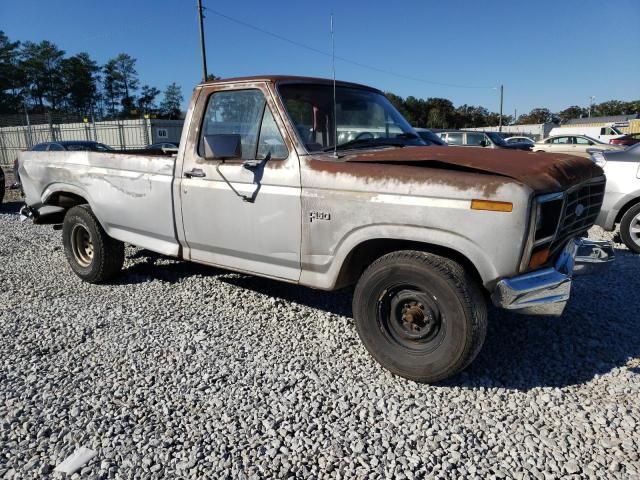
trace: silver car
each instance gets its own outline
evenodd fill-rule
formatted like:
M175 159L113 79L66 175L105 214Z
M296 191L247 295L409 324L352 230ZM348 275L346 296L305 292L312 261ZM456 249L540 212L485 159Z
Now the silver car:
M615 150L621 150L623 147L607 144L596 139L583 135L562 135L549 137L533 145L533 152L544 152L568 154L589 158L591 153L596 151Z
M607 179L605 195L601 211L595 223L607 230L612 231L616 225L620 225L620 234L623 241L628 248L636 253L640 253L640 144L636 144L624 150L618 151L595 152L591 157L605 172Z

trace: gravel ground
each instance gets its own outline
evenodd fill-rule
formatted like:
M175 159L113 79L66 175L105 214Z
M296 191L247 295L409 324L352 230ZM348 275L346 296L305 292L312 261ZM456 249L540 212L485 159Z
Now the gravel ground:
M351 316L350 291L324 293L162 258L141 249L128 248L124 275L115 283L98 287L81 282L66 265L59 230L17 221L18 201L0 206L0 478L62 478L52 469L81 445L99 452L74 478L543 478L640 478L640 332L637 306L640 302L640 258L616 243L618 260L606 275L583 277L575 282L572 302L561 319L527 317L492 310L486 346L471 367L457 377L434 386L418 384L389 375L370 358L358 340ZM590 235L599 238L612 236L594 228Z

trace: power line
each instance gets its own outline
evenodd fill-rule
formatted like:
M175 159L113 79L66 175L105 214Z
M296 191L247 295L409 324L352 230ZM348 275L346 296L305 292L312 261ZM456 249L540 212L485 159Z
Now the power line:
M495 90L499 87L493 86L477 86L454 84L432 81L407 75L401 74L363 63L341 56L335 56L335 58L343 62L351 64L358 67L409 80L437 86L470 89L491 89ZM272 32L257 26L206 7L206 10L220 17L232 22L290 44L328 57L332 57L331 53L316 48Z

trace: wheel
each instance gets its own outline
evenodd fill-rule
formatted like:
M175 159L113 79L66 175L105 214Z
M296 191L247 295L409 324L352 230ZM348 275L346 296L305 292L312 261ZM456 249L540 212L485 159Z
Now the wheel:
M367 350L383 367L400 376L420 382L435 382L454 375L468 366L480 350L484 341L487 323L487 314L485 300L475 280L468 275L460 264L444 257L419 251L398 251L383 256L368 267L359 280L354 293L353 310L357 331Z
M637 253L640 253L640 202L630 208L623 216L620 223L620 234L625 245L631 250Z
M82 205L71 208L65 215L62 232L65 254L72 269L79 277L90 283L102 283L112 278L121 270L124 260L124 243L114 239L108 236L98 221L88 205Z

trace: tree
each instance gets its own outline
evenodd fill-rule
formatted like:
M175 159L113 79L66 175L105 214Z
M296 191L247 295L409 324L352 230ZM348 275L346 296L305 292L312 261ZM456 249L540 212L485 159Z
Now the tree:
M155 98L160 94L160 90L155 87L151 87L147 85L145 85L141 88L141 92L139 97L137 103L138 108L144 113L153 113L157 108L155 104Z
M628 112L628 103L616 100L611 100L594 105L592 111L592 116L607 116L622 115L627 114L633 112Z
M136 59L125 53L121 53L116 57L110 60L103 66L104 78L104 89L110 105L111 114L115 115L115 107L116 103L120 103L123 113L127 114L133 109L135 102L134 94L137 89L139 84L138 75L135 67Z
M121 83L119 80L119 75L116 68L115 62L109 61L103 67L103 86L104 98L107 104L107 108L109 113L112 117L116 115L116 107L120 100L123 94L121 87Z
M180 86L174 82L167 86L164 92L164 98L161 104L160 109L163 116L172 119L180 119L181 107L183 101L183 97Z
M24 78L19 67L20 55L20 42L11 42L4 32L0 30L0 113L16 113L21 109L24 98L22 90L24 83Z
M552 115L549 109L545 108L534 108L527 114L521 115L518 119L518 124L538 124L550 122L552 119Z
M213 74L209 73L206 78L205 81L207 82L216 81L221 79L221 77L219 77Z
M20 66L25 76L25 86L31 96L36 102L41 112L46 111L45 100L52 111L58 110L65 95L65 86L61 67L65 52L49 41L45 40L39 43L25 42L22 49L22 59Z
M424 108L427 113L427 120L426 125L431 128L447 128L454 122L455 116L455 110L453 104L450 100L442 98L428 98L424 103Z
M385 92L385 96L396 109L409 121L409 116L404 104L404 99L401 97L390 92Z
M97 86L99 78L98 73L100 69L95 61L91 59L88 53L83 52L63 60L61 64L62 68L63 79L67 89L66 100L69 107L73 112L83 115L90 113L97 102L98 96L98 90Z
M571 119L586 117L588 113L586 108L575 105L567 108L557 113L558 119L563 123Z

